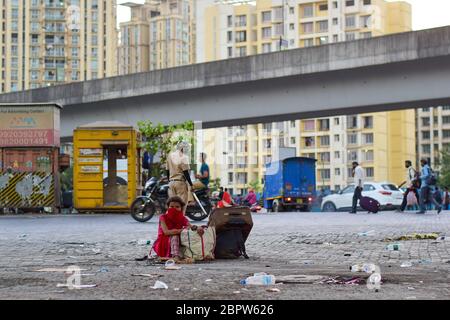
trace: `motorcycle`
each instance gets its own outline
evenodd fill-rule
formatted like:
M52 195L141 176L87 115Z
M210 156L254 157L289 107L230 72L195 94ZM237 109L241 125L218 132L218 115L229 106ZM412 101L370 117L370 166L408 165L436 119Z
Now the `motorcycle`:
M131 215L137 222L145 222L150 220L156 213L163 214L167 209L166 203L169 197L168 195L169 185L166 180L159 180L155 177L152 177L146 182L142 196L136 198L131 205ZM196 195L206 212L206 215L205 213L197 202L192 205L188 205L186 209L186 216L192 220L197 221L201 221L208 217L211 214L213 207L208 195L208 190L204 189L194 191Z

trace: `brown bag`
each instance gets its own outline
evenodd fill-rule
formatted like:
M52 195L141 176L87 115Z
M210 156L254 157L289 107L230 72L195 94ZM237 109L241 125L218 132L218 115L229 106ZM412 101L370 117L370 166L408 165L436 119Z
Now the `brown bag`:
M253 226L253 222L251 213L250 208L246 207L228 207L226 208L215 209L211 214L209 219L208 226L212 226L215 227L216 233L218 235L222 232L233 229L238 229L242 230L242 232L244 243L247 239Z

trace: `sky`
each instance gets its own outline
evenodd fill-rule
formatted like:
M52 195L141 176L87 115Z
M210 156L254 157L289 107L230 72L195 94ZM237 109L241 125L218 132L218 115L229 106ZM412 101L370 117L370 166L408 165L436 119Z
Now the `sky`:
M443 26L446 25L450 25L450 0L406 0L412 5L413 15L413 30L418 30ZM130 15L129 8L118 5L118 19L119 23L129 20ZM118 4L129 2L144 3L144 0L118 0ZM199 2L203 0L195 0ZM394 0L387 0L390 1Z

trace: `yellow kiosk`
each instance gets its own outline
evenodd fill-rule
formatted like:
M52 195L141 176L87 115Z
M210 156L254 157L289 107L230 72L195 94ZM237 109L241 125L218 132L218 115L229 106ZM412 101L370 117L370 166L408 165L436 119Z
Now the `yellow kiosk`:
M132 126L116 122L96 122L91 124L81 126L74 130L74 155L74 207L80 212L127 212L137 195L140 194L141 184L140 145L141 140L140 135Z

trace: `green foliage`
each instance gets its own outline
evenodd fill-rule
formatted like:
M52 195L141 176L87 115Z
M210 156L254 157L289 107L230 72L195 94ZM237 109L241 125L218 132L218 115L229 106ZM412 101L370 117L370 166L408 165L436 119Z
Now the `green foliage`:
M60 177L61 183L61 189L64 191L73 190L73 167L69 167L63 172L62 172Z
M258 193L262 192L263 188L262 185L259 180L255 180L257 181L252 181L249 183L247 184L256 192L254 193Z
M216 178L211 181L209 185L209 190L210 188L211 192L219 191L221 184L221 180L220 178Z
M439 181L439 185L442 187L450 187L450 149L449 151L448 149L441 152L441 167Z
M144 138L144 142L140 145L150 153L154 155L160 152L161 156L161 161L152 173L156 176L162 174L167 158L168 154L172 151L178 142L183 140L193 144L194 140L193 132L194 130L194 125L193 121L187 121L181 124L173 125L164 125L160 123L155 124L150 121L138 121L138 127Z

